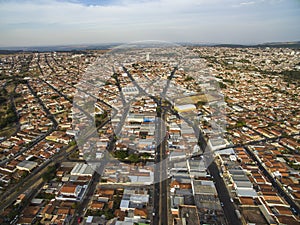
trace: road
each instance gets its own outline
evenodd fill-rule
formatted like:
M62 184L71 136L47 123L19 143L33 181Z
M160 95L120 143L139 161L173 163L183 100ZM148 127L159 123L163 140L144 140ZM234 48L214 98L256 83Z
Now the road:
M262 164L261 161L259 161L257 157L250 148L246 146L245 148L247 152L251 157L257 164L259 167L259 168L267 178L271 181L272 185L277 191L288 203L293 208L297 215L300 215L300 210L299 206L290 196L282 187L279 181L278 181L271 176L271 175Z
M157 120L156 127L156 142L158 145L156 149L156 164L155 169L154 200L154 211L153 224L162 225L167 225L168 223L169 210L168 203L168 187L167 170L167 164L166 155L166 151L167 141L165 137L166 131L165 126L164 128L164 123L160 122L160 120ZM166 120L166 113L160 102L160 105L157 106L163 110L158 110L157 115L162 121Z
M43 174L47 171L49 166L53 166L57 163L61 162L70 154L74 151L76 150L76 146L73 146L66 149L63 149L56 155L50 160L45 162L39 167L32 171L32 173L27 176L26 179L21 182L20 182L12 188L10 190L12 191L6 193L1 197L1 201L0 206L1 210L4 210L16 200L19 195L23 193L27 190L41 178L42 174Z
M154 184L154 209L153 224L158 225L167 225L169 212L168 211L168 190L167 167L166 162L162 162L166 157L166 145L165 132L163 132L162 123L157 125L156 131L158 134L158 139L163 140L157 147L156 154L156 158L155 177L155 181L161 181ZM219 195L220 201L224 202L224 210L225 216L228 222L233 225L238 225L242 224L240 220L235 213L235 208L233 204L230 200L230 196L223 180L219 175L220 171L218 169L215 162L212 162L208 169L213 176L216 184L216 188ZM188 124L193 127L195 134L198 138L198 142L202 152L205 152L207 147L207 142L204 136L199 127L194 126L193 122L186 118L179 116L177 112L173 110L172 106L166 101L163 107L161 103L161 100L154 96L149 95L144 89L139 86L139 85L125 67L123 69L128 76L132 80L133 85L137 87L140 93L147 95L155 101L160 109L160 112L157 112L157 117L165 120L165 115L166 111L170 111L171 114L175 115L179 118L182 119ZM169 86L169 81L166 87L164 88L161 96L165 101L167 91ZM168 79L170 81L173 77L175 73L177 68L175 67Z
M242 223L235 213L235 208L233 204L230 200L230 196L228 192L228 190L224 181L220 176L219 170L216 164L216 162L213 162L209 165L208 170L211 175L212 175L215 182L215 186L216 188L218 193L218 197L223 204L224 204L223 209L226 219L229 225L242 225Z
M35 145L39 143L40 141L44 140L44 138L54 131L57 128L58 124L55 118L50 112L47 107L46 107L42 101L38 96L36 92L32 89L31 85L27 82L26 84L31 93L33 94L38 101L41 106L46 113L48 118L52 121L53 125L46 133L44 133L39 136L34 140L26 147L24 147L18 152L13 156L15 158L20 155L27 151ZM5 164L11 160L12 158L10 157L0 161L0 166Z
M88 189L82 202L81 202L76 210L76 216L73 216L72 220L70 224L74 225L78 224L77 219L79 217L83 217L85 213L85 211L93 195L97 185L99 183L101 175L99 173L95 172L93 175L93 176L88 187ZM102 169L103 171L103 168Z

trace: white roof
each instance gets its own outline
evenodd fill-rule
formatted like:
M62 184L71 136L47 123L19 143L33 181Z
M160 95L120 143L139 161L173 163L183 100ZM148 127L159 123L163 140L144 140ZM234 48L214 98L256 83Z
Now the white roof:
M177 105L175 108L179 111L191 110L196 109L196 106L192 104L188 104L184 105Z
M150 172L149 176L129 176L131 175L127 176L130 178L131 183L141 183L145 184L153 182L154 177L152 172L151 174Z
M147 203L149 200L149 195L133 195L131 196L130 197L130 201L140 203Z
M121 208L128 208L129 206L130 201L128 200L121 200L120 207Z
M73 175L90 176L92 176L94 172L94 171L89 165L81 163L77 163L73 169L72 168L71 175Z
M236 161L237 159L238 158L234 155L230 155L229 157L231 161Z
M186 157L186 153L184 152L171 152L170 155L170 159L177 158L185 158Z
M35 198L31 200L31 203L34 204L40 204L45 200L43 199Z
M214 153L218 154L223 155L228 155L235 154L235 150L234 152L233 148L226 148L228 149L219 150Z
M92 223L93 217L94 216L88 216L86 220L86 223Z
M17 166L17 168L21 169L30 170L34 169L38 164L37 162L24 160L25 161L20 162Z
M201 185L210 186L215 186L213 181L207 180L201 180Z
M133 225L133 222L123 221L116 221L116 225Z
M257 197L257 195L256 191L252 188L237 188L237 195L243 197Z

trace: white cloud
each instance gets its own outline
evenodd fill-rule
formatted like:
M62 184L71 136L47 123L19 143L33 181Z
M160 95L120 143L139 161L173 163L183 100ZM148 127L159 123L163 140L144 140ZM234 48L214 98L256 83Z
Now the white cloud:
M140 2L131 0L123 0L117 5L96 6L92 5L89 6L73 2L47 1L27 1L21 2L11 1L3 3L0 5L1 19L0 24L21 23L43 23L47 24L56 23L66 24L83 23L91 23L107 21L115 22L119 19L124 19L130 21L130 22L135 21L135 16L143 20L143 18L154 20L158 17L162 17L166 18L176 13L194 11L200 6L213 5L213 2L221 2L215 0L211 1L197 0L191 0L181 1L177 0L147 1Z
M257 2L251 1L249 2L241 2L240 5L252 5L256 3Z
M256 11L258 10L248 11L253 7L245 7L252 5L262 4L262 0L253 1L237 0L226 0L226 5L223 0L147 0L142 1L132 0L115 0L113 4L95 5L81 4L79 0L65 1L35 0L37 1L8 1L0 2L0 28L2 32L0 39L0 46L22 44L50 43L50 44L94 42L126 41L142 39L162 39L174 41L227 41L230 39L232 43L243 38L233 38L243 35L243 26L239 24L249 25L253 25L261 23L260 26L264 26L265 22L261 19L265 15ZM226 33L226 29L231 31L234 26L239 27L235 34L230 34ZM232 5L246 6L232 9ZM244 40L248 40L252 37L246 36ZM272 10L269 4L267 10ZM286 21L290 22L292 19L287 18ZM274 26L275 29L280 30L279 27ZM266 2L273 1L279 0L267 0Z

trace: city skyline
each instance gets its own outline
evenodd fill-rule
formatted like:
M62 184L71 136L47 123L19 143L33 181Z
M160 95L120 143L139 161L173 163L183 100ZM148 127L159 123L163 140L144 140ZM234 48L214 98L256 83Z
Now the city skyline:
M300 26L297 22L300 18L300 3L296 1L276 0L259 0L253 1L229 0L225 6L220 0L206 1L171 1L167 0L153 1L146 0L140 1L131 0L95 1L50 1L0 1L0 26L2 33L0 40L0 47L81 44L92 44L122 42L129 42L141 40L163 40L173 42L197 42L251 44L280 41L296 41L300 39Z

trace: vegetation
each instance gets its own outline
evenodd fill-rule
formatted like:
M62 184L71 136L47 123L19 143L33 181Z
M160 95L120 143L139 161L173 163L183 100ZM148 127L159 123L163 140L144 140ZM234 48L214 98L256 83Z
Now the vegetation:
M142 157L140 158L147 159L151 157L151 154L149 153L142 153L140 156Z
M246 125L246 122L242 120L238 120L236 123L236 127L238 128L242 127Z
M140 158L137 154L130 154L128 158L132 163L136 163L139 162Z
M243 63L249 63L251 62L247 59L241 59L240 62Z
M161 107L159 106L157 106L156 109L157 114L160 114L162 111Z
M120 196L117 192L117 195L115 195L113 200L114 202L112 209L109 209L107 204L106 203L103 209L104 210L93 210L89 209L86 214L85 216L100 216L104 215L107 220L109 220L115 217L113 213L117 208L118 210L122 199L121 194Z
M236 82L235 81L230 79L223 79L223 81L232 85Z
M44 181L48 181L52 180L55 176L56 169L60 166L57 164L53 166L49 166L47 170L42 176L42 177Z
M296 80L299 81L300 79L300 71L283 71L282 74L285 80L288 82L292 80Z
M114 156L115 158L123 160L124 159L128 157L128 155L129 155L127 150L119 150L114 152Z
M73 151L68 158L72 160L79 160L80 156L79 155L79 150L78 149L74 151ZM76 141L75 144L76 146Z
M104 215L107 220L109 220L115 217L114 216L114 215L112 210L105 208L107 209L101 210L91 210L89 209L86 214L86 216L99 216L99 217L103 215Z
M208 101L201 100L196 103L196 107L198 108L206 104L207 102Z
M190 76L185 76L187 77L183 80L186 82L194 80L194 78Z
M40 192L36 197L38 198L50 200L55 198L55 194L43 192Z
M71 146L75 146L77 144L75 140L73 140L68 144Z
M227 85L226 84L222 82L218 82L221 89L226 89L227 87Z
M139 154L137 153L129 154L129 151L127 150L118 150L113 153L113 155L114 157L121 161L123 161L129 163L134 163L143 162L149 158L150 158L151 154L147 153L143 153Z
M18 121L18 118L13 109L13 106L10 104L5 107L2 108L3 111L0 111L0 129L2 129Z
M108 115L107 111L105 111L101 114L96 114L95 117L95 123L96 127L99 127L107 117Z

